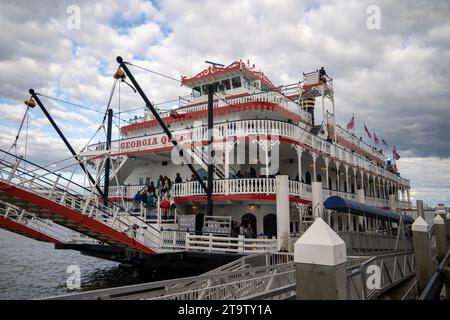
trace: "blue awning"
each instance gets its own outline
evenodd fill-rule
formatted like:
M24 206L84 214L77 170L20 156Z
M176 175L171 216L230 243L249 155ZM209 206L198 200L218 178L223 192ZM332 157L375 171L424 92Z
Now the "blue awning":
M394 211L382 209L377 207L372 206L360 203L359 202L337 196L331 196L324 202L324 206L326 209L335 210L340 212L344 212L367 217L376 218L383 220L390 220L398 222L400 218L400 214ZM405 224L410 224L415 221L409 216L403 216L403 220Z

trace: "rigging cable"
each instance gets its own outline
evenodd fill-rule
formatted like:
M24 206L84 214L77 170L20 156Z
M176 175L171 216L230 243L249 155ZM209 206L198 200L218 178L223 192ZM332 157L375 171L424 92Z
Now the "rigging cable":
M22 119L17 133L14 141L6 154L5 152L5 154L2 160L3 161L6 157L7 153L8 153L14 148L14 153L17 158L17 143L20 136L21 131L23 127L23 125L29 111L30 106L27 105L27 107L24 115Z
M178 79L172 77L168 75L157 72L147 68L136 65L130 62L124 62L127 64L135 67L149 72L166 78L177 82L180 83L182 83L182 81ZM219 99L226 103L228 105L230 105L230 103L215 93L213 94Z

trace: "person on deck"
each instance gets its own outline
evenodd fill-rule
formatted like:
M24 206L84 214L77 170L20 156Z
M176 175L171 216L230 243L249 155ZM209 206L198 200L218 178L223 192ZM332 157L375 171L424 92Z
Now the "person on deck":
M148 189L146 188L145 187L141 194L141 200L144 207L146 207L147 201Z
M154 210L156 201L155 194L154 192L148 192L146 198L147 196L146 205L146 218L149 219L151 215L151 212Z
M323 82L325 85L326 83L326 77L328 77L328 76L325 71L323 65L319 71L319 80Z
M182 183L182 179L180 175L180 173L178 173L176 174L175 183Z
M140 208L140 204L142 200L141 192L139 190L135 195L133 199L133 210L134 212L138 212Z
M154 185L154 183L155 182L151 181L148 187L148 192L150 193L154 192L152 193L156 194L156 189Z
M164 196L162 201L160 205L163 214L164 220L167 220L167 218L170 208L170 201L169 201L167 196Z

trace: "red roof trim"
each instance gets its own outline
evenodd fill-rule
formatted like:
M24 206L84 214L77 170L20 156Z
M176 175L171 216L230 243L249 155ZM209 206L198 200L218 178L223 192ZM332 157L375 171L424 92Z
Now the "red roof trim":
M276 88L275 86L268 78L263 72L255 71L248 68L245 63L236 61L233 65L227 68L212 66L210 66L189 79L185 76L182 76L181 81L182 85L186 85L191 84L195 85L194 83L208 78L212 76L220 75L236 71L241 70L247 75L251 77L256 80L261 80L262 84L267 87L272 89Z

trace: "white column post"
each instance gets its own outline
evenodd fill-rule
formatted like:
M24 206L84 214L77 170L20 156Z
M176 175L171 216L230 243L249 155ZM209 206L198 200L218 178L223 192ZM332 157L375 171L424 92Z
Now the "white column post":
M316 182L317 181L316 168L316 160L318 156L316 153L311 153L313 162L313 177L312 182Z
M349 168L348 165L345 165L346 182L347 193L351 193L349 191L350 187L349 189L348 173Z
M361 170L361 185L360 189L364 190L363 191L365 190L364 185L364 170Z
M364 190L362 189L358 189L357 192L357 201L360 203L364 204L365 202L365 197Z
M329 158L325 157L324 159L326 168L326 189L328 190L330 189L329 182L329 160L330 162Z
M322 182L312 182L312 203L313 215L316 220L319 217L323 217L323 201L322 186Z
M397 208L396 203L395 194L390 194L389 197L389 208L392 210L396 210Z
M336 162L336 184L337 184L336 188L339 193L340 191L340 185L339 170L340 166L339 162Z
M302 179L302 165L301 160L302 162L302 157L304 150L301 146L292 144L294 145L291 146L296 150L298 159L298 174L299 180L301 183Z
M280 251L288 252L290 248L290 225L289 192L289 181L287 175L276 175L276 209L277 231L277 250Z

